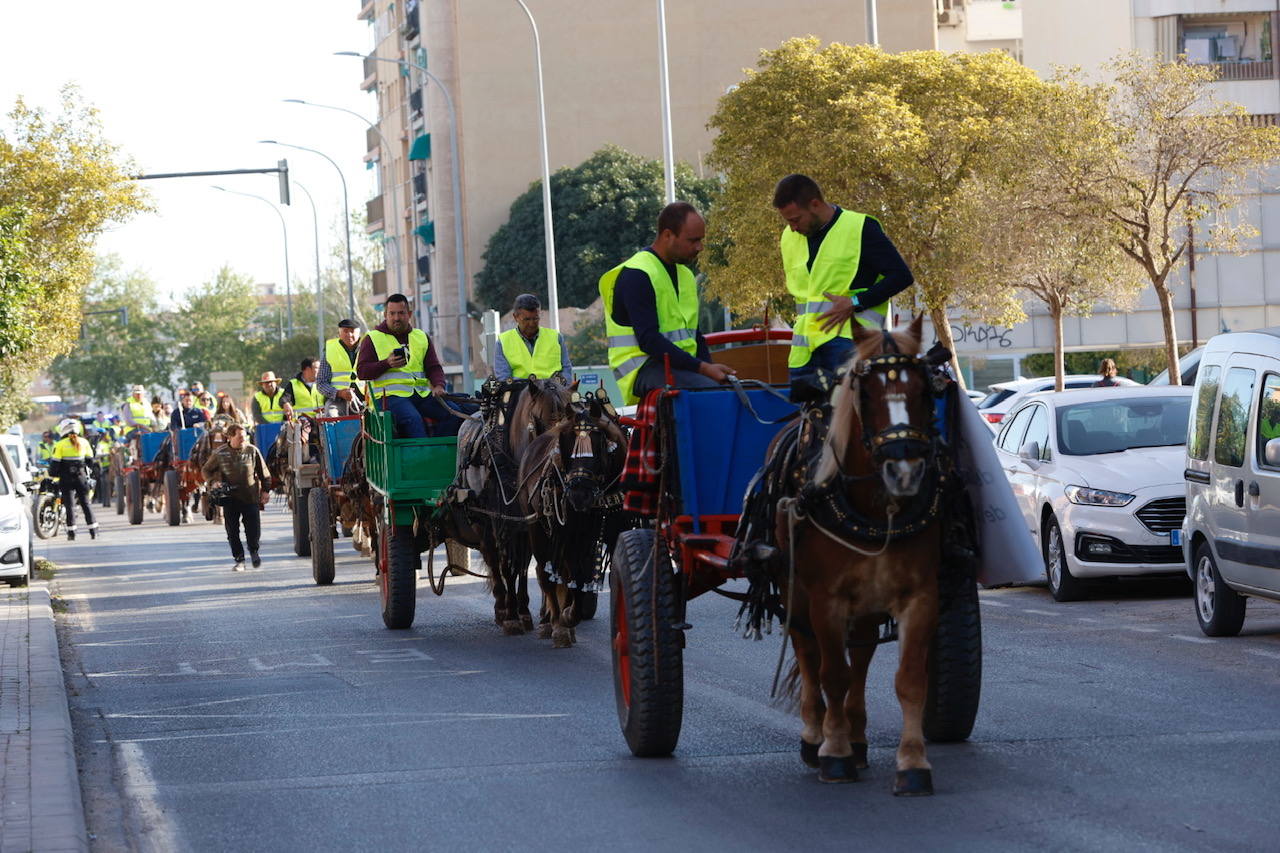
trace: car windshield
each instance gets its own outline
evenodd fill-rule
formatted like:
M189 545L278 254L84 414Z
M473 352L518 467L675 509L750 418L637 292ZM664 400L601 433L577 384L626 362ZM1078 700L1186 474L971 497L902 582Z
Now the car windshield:
M19 455L19 450L17 446L12 444L6 444L5 447L16 470L22 464Z
M1007 389L994 389L976 405L978 409L986 409L994 406L1007 399L1014 394L1014 390Z
M11 490L8 473L0 466L0 496L6 496L10 494Z
M1057 432L1059 451L1064 454L1077 456L1119 452L1134 448L1183 445L1186 441L1191 396L1151 397L1107 400L1060 407L1057 411Z

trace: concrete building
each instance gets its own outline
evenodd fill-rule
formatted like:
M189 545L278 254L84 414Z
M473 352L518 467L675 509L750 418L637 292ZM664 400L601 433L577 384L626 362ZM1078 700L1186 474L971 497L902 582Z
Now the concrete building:
M423 63L453 95L458 116L466 266L468 278L478 272L489 236L506 220L512 201L540 176L534 45L528 21L515 0L361 0L359 15L370 22L375 56ZM388 290L419 291L431 314L431 328L453 370L457 370L460 310L455 266L453 201L450 185L449 117L439 87L424 82L421 72L389 62L366 60L362 86L376 95L383 146L375 133L369 133L369 159L378 161L382 192L369 203L369 231L382 233L387 249L387 274L375 280L374 302L381 303ZM551 170L578 164L608 142L652 159L662 157L656 3L633 0L527 0L541 35ZM816 34L826 42L865 43L867 35L866 5L848 0L817 0L789 7L772 0L699 0L666 5L674 153L700 172L713 137L706 126L720 96L756 64L761 50L775 47L790 37ZM887 50L930 49L936 44L934 0L897 0L879 3L879 40ZM415 144L426 159L410 160ZM474 337L480 323L466 323Z

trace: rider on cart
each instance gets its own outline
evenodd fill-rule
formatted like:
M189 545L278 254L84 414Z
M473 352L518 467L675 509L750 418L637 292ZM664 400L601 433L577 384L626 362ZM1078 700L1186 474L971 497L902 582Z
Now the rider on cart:
M568 348L561 333L553 329L540 327L541 303L534 294L524 293L516 297L511 315L517 326L498 335L492 366L493 375L498 379L559 378L565 385L572 381L573 373Z

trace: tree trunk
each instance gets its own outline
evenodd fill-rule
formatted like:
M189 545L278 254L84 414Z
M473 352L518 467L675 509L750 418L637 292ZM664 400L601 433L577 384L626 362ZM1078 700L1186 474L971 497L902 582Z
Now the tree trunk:
M1159 301L1162 315L1166 354L1170 385L1181 385L1181 375L1177 343L1176 328L1172 290L1163 284L1157 284L1155 287Z
M1065 371L1063 321L1062 317L1063 311L1061 306L1050 302L1048 306L1050 311L1054 336L1054 363L1055 391L1063 391L1065 387Z
M958 358L955 353L954 340L947 316L943 310L931 310L930 317L936 335L942 346L952 353L951 360L951 366L956 379L962 390L966 390L966 384L958 362Z

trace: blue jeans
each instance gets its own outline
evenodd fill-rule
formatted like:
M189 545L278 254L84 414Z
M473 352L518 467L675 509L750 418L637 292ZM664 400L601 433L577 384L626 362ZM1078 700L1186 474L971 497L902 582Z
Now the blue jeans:
M833 372L837 371L845 364L854 347L852 339L839 336L828 341L811 351L811 357L808 363L798 368L789 368L789 378L793 380L813 374L820 368Z
M451 413L452 407L433 395L424 396L416 394L408 397L388 395L384 398L384 410L392 414L396 430L396 438L421 438L428 437L428 429L423 419L428 418L435 422L431 425L430 437L437 437L457 435L462 422L460 418Z

